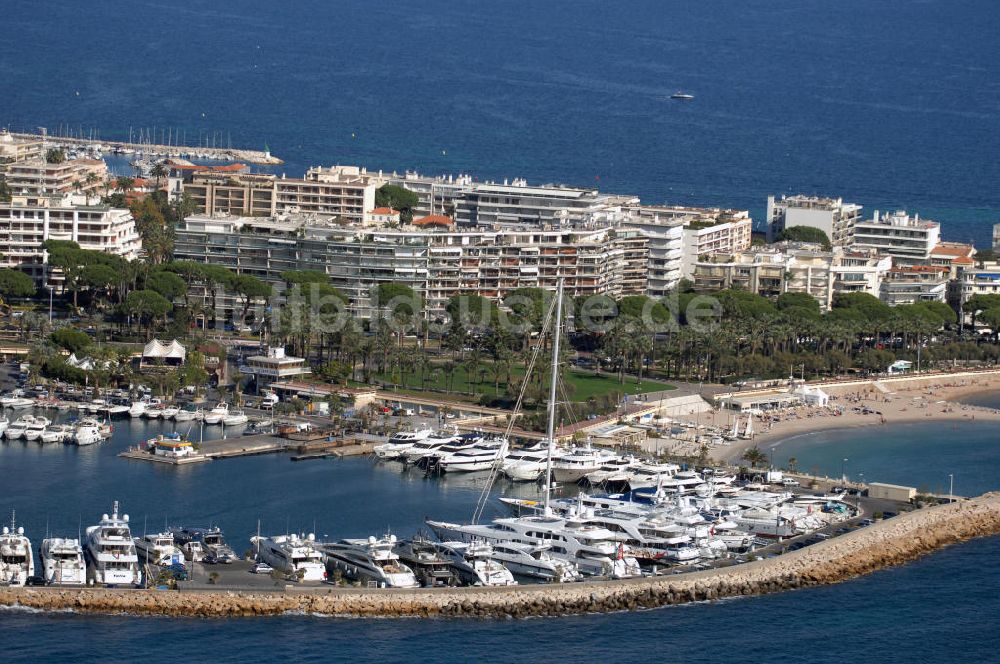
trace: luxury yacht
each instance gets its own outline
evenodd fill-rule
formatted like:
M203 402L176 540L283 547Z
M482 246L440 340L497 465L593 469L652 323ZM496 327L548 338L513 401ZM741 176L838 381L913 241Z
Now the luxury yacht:
M316 547L314 534L310 534L304 538L296 535L282 535L267 537L255 536L250 539L257 551L257 560L266 564L294 580L305 581L324 581L327 577L326 567L323 562L323 555Z
M223 424L228 427L240 426L248 424L249 419L245 413L241 410L233 410L228 412L228 414L223 417Z
M674 100L686 101L690 101L694 99L694 96L688 93L678 91L672 94L670 98Z
M502 469L505 476L514 481L536 481L544 474L548 461L548 443L543 442L522 450L510 452L502 465ZM552 453L553 464L564 454L559 448L555 448Z
M415 464L423 457L431 455L445 446L457 443L462 440L460 436L443 432L437 432L420 441L416 442L399 456L406 463Z
M412 569L417 580L423 587L444 587L458 585L458 580L451 568L451 558L442 555L434 543L421 536L405 541L397 545L397 551L401 561Z
M149 534L134 539L137 555L141 561L162 566L178 564L183 564L185 558L182 551L175 545L173 535L168 532Z
M484 441L471 447L451 453L438 459L434 467L441 472L469 472L489 470L495 467L502 462L506 454L508 447L508 442L504 439Z
M220 424L229 412L229 407L227 402L220 402L216 407L204 414L203 420L205 424L212 425Z
M402 563L394 550L396 543L396 535L389 535L382 538L372 536L367 539L345 539L338 543L322 544L318 547L326 556L327 571L331 574L339 572L344 578L367 585L379 587L412 588L419 586L413 571L407 565Z
M197 549L203 555L210 555L218 562L228 564L239 559L233 550L228 544L224 535L219 527L200 528L194 527L183 527L181 528L173 528L169 531L177 545L183 548L195 541L198 545Z
M78 539L48 538L43 540L40 549L40 560L44 580L47 585L86 585L86 565L82 548Z
M552 471L554 481L561 483L576 483L585 476L600 469L603 464L615 458L616 454L601 450L588 447L574 449L562 456L557 460L553 460Z
M96 583L111 585L142 585L142 575L134 543L130 532L128 515L119 516L119 503L114 501L112 515L104 514L99 524L87 528L84 547L90 573Z
M463 585L480 586L501 586L518 585L509 570L493 558L493 547L488 543L481 541L446 541L434 545L441 555L449 559L451 568L458 579Z
M500 562L514 574L531 577L553 582L567 582L580 580L581 576L575 564L566 560L552 556L550 552L551 546L546 544L528 544L513 542L493 543L493 558Z
M34 576L34 563L30 540L24 534L24 528L16 526L15 518L12 514L10 527L4 527L0 533L0 585L23 586L27 583L28 578Z
M397 458L414 444L427 438L434 432L430 429L424 429L413 431L401 431L390 437L387 443L376 446L373 451L377 458L389 460Z

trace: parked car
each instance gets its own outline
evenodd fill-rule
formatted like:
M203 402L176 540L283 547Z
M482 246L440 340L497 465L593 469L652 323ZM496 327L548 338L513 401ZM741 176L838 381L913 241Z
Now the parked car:
M781 481L782 486L791 487L795 487L800 486L800 482L792 478L783 478Z
M251 573L258 574L270 574L274 569L266 563L262 562L258 562L250 569Z

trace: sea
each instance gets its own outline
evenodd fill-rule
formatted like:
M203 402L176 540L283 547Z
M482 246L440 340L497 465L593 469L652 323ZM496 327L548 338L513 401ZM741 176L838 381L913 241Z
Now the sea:
M811 0L729 3L658 0L547 2L504 0L476 4L446 0L323 0L214 2L207 0L111 0L82 7L76 0L47 0L44 11L28 0L6 0L0 41L0 126L98 135L111 140L145 133L263 149L287 160L277 171L299 177L309 165L358 164L373 170L468 173L479 179L527 178L532 183L556 182L639 196L646 202L748 208L759 223L769 195L800 193L839 196L864 205L867 213L901 208L942 222L945 238L989 246L991 225L1000 222L1000 75L1000 14L991 0L840 0ZM669 99L678 90L695 96L689 103Z
M1000 221L1000 75L1000 12L988 0L870 0L697 3L659 0L465 3L441 0L240 2L116 0L83 5L72 0L7 0L0 15L0 126L124 139L139 131L272 151L287 162L273 171L299 177L309 165L360 164L372 170L468 173L481 180L523 178L639 195L645 202L747 208L760 222L768 194L799 193L841 196L872 211L902 208L942 222L944 238L989 246L991 225ZM3 661L154 661L183 658L466 662L541 659L815 662L997 661L1000 537L955 546L910 564L827 588L633 613L519 621L344 620L300 615L261 619L197 620L1 612ZM338 537L414 532L426 517L461 519L470 514L484 487L481 477L433 480L361 459L292 463L282 456L261 456L174 469L118 459L115 453L156 431L156 425L121 423L111 442L91 449L0 444L0 511L13 508L35 540L47 531L73 535L119 501L136 529L157 529L165 523L220 524L240 547L254 530L311 532ZM939 487L953 473L957 494L1000 488L995 437L987 428L965 423L956 429L921 424L839 433L781 445L801 466L879 480ZM489 494L496 513L496 494L526 490L499 485ZM677 90L695 95L689 103L669 99Z

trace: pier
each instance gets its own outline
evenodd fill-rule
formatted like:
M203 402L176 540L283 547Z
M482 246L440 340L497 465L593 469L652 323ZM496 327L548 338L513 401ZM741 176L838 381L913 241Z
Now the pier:
M242 436L201 442L195 454L178 458L157 456L144 449L133 447L117 455L122 458L179 466L226 458L276 453L287 451L290 447L290 441L271 434L260 434L256 435Z
M27 140L43 140L50 144L59 146L92 148L101 146L113 152L128 154L140 154L161 157L175 157L197 155L207 159L244 162L260 165L283 165L283 160L272 155L267 151L233 148L173 145L164 144L136 143L125 141L119 141L78 138L11 132L12 136Z

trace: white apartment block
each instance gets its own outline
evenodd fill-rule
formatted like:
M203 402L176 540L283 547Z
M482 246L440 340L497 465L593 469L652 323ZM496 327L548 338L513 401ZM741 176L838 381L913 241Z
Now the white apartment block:
M963 269L959 281L959 304L963 304L975 295L1000 295L1000 263L986 263L980 267Z
M21 269L40 281L45 275L46 254L41 244L48 239L75 241L84 249L100 251L132 260L138 257L141 249L141 241L130 212L124 209L115 209L105 205L86 205L84 196L36 196L14 195L10 202L0 203L0 244L4 248L0 253L0 267Z
M855 225L861 218L862 205L846 203L840 198L833 198L796 195L794 196L783 196L779 199L769 195L767 202L767 237L769 242L774 242L782 230L792 227L801 226L819 229L826 233L833 246L846 246L851 244Z
M860 248L871 248L896 258L898 264L911 264L929 261L933 251L940 241L940 224L933 221L921 220L918 215L910 216L904 210L881 216L876 210L873 219L865 221L860 221L855 224L853 246Z
M8 164L39 159L43 159L45 152L43 139L39 138L27 139L13 136L6 130L1 130L0 135L0 173Z
M830 269L833 278L832 283L833 293L867 293L876 297L880 295L884 279L889 273L893 265L892 258L869 250L834 248L833 259Z
M923 265L893 267L882 281L879 295L880 299L891 306L914 304L931 301L946 302L949 288L949 268L943 266Z
M1000 224L995 224L993 227L993 232L992 236L993 240L993 250L996 252L1000 252Z

